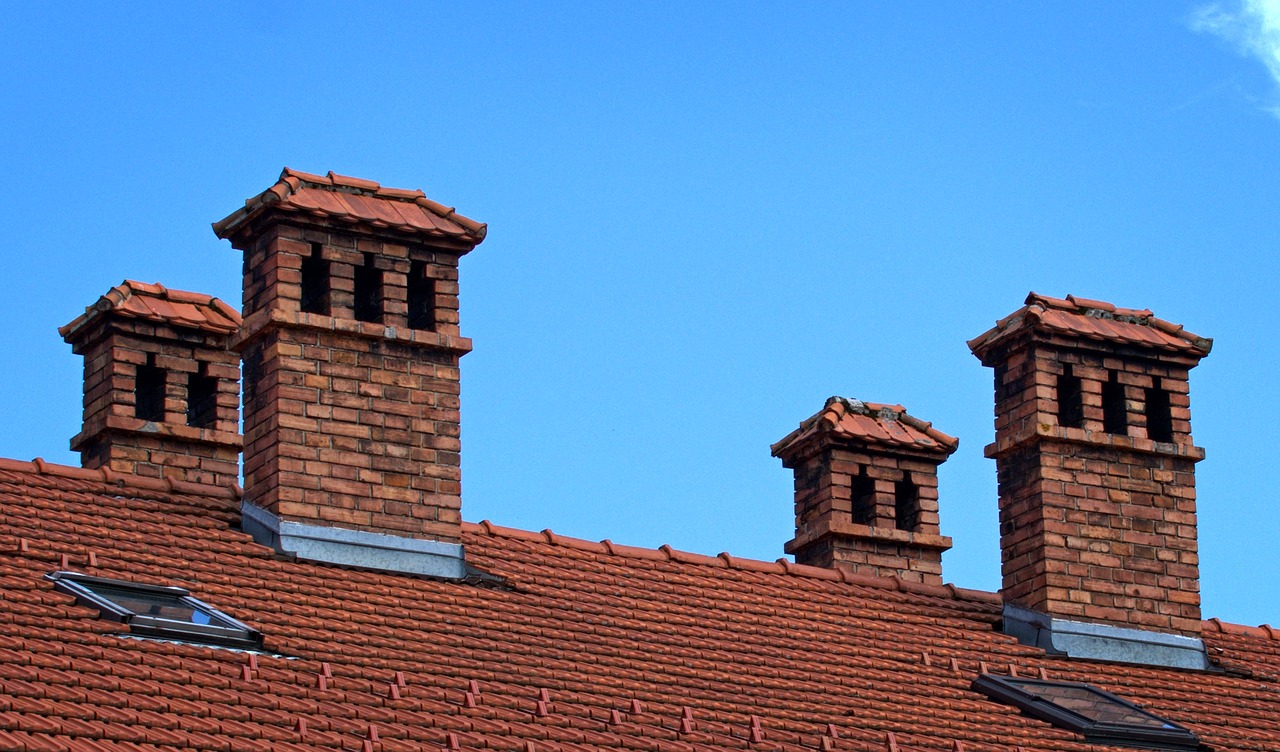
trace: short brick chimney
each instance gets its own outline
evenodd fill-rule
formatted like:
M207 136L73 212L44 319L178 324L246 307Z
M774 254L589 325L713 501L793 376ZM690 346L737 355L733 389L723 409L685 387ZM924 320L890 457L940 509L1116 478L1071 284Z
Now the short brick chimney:
M942 553L951 547L951 539L939 534L937 467L958 447L958 440L907 414L901 406L869 403L832 396L820 412L801 423L800 427L772 446L772 453L795 472L796 535L784 548L802 564L843 569L857 575L896 576L906 581L942 584Z
M446 576L460 572L460 495L459 358L472 348L458 328L458 264L460 258L484 239L485 227L413 191L385 188L375 182L336 175L319 176L285 169L277 183L213 226L216 234L244 253L244 325L233 346L243 354L245 401L245 527L281 550L313 559Z
M107 468L115 472L207 484L233 484L237 481L241 438L238 432L239 356L228 348L228 340L241 324L237 310L222 301L205 295L127 280L107 292L83 314L58 330L84 361L84 421L82 430L71 442L85 468Z
M1031 293L1023 307L968 344L976 356L995 371L996 440L985 452L997 461L1004 597L1006 602L1051 617L1196 637L1201 630L1194 469L1205 453L1191 442L1188 373L1209 352L1212 343L1144 310L1122 309L1108 303L1069 296L1064 300Z

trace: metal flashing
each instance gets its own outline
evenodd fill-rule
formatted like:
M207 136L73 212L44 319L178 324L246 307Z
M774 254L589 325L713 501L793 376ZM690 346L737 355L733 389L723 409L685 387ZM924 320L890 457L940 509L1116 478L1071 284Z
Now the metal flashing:
M287 521L246 501L242 501L243 527L258 543L301 559L348 566L450 579L464 579L473 573L465 563L463 547L459 544Z
M1003 631L1023 644L1039 647L1048 653L1074 658L1206 671L1211 668L1203 642L1200 638L1096 623L1069 620L1051 616L1006 602L1003 608Z

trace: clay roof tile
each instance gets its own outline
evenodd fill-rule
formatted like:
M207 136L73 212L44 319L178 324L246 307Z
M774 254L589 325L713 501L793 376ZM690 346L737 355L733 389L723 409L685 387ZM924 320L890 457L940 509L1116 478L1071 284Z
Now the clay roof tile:
M456 240L473 247L483 241L487 226L460 215L453 209L429 200L421 190L385 188L376 182L332 173L322 176L285 168L277 182L265 191L247 200L244 207L213 225L215 233L222 238L228 237L252 218L266 210L295 212L407 233Z
M1054 298L1032 292L1027 297L1024 307L999 320L994 327L968 342L970 349L979 357L994 345L1021 331L1037 331L1074 335L1088 339L1146 346L1161 350L1178 352L1197 358L1207 355L1212 347L1212 340L1189 333L1180 325L1157 318L1150 310L1122 308L1107 302L1068 295L1066 299Z
M841 397L831 397L817 414L802 422L799 427L771 447L774 456L784 457L797 456L814 450L820 441L837 441L921 452L942 458L954 452L958 446L958 440L932 427L932 424L909 415L902 406L867 402Z
M79 316L58 330L66 341L74 341L92 324L104 316L113 315L135 318L222 334L228 334L237 330L241 320L238 312L221 300L199 293L168 289L161 285L127 280L109 290Z
M522 750L531 742L540 750L748 750L763 744L778 752L873 750L892 742L902 751L959 749L1088 752L1102 747L970 691L978 670L1089 682L1198 732L1206 749L1278 749L1280 651L1274 630L1206 621L1202 639L1224 670L1200 672L1071 659L1018 643L996 627L1003 611L998 595L777 562L579 541L560 534L463 523L462 540L470 565L521 584L503 588L318 564L276 556L233 525L240 519L225 489L138 479L53 464L0 460L0 746L16 749L134 750L187 749L253 750L364 749ZM55 591L45 576L55 566L81 564L90 550L97 552L95 575L189 588L194 596L265 632L280 655L251 655L195 645L129 639ZM316 687L327 663L334 680ZM689 718L689 736L680 736L681 718ZM923 431L898 417L903 431Z

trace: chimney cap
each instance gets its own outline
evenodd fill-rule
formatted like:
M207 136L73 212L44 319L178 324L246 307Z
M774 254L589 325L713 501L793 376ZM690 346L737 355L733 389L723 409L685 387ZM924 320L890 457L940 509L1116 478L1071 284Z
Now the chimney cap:
M1022 331L1037 331L1063 333L1090 340L1142 346L1189 355L1198 359L1208 354L1212 347L1212 339L1201 337L1185 330L1182 326L1156 317L1150 310L1121 308L1107 302L1068 295L1064 300L1030 292L1020 309L998 321L995 326L967 343L973 353L980 358L996 344Z
M772 454L785 460L805 454L807 447L816 446L821 439L877 445L897 451L911 450L944 458L957 450L959 440L932 427L932 424L909 415L901 405L874 403L833 395L826 402L823 409L801 423L799 427L771 447Z
M82 314L57 330L65 341L72 342L78 339L99 319L109 314L191 328L217 334L229 334L236 331L241 323L241 316L236 309L220 299L199 293L169 289L158 283L150 284L126 279L103 295Z
M285 168L277 182L265 191L246 200L245 206L212 226L218 238L227 239L248 221L268 209L341 220L374 228L460 241L472 247L483 241L488 226L457 213L454 209L428 199L422 191L382 187L378 182L335 174L331 171L322 176Z

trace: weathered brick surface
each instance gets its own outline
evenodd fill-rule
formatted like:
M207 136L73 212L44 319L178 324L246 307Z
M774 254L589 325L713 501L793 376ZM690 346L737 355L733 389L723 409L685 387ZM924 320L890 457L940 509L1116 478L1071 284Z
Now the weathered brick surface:
M422 239L318 221L302 225L295 216L279 221L269 213L231 239L245 254L244 305L245 323L237 345L245 360L245 498L287 520L455 542L461 537L459 358L470 349L470 342L458 334L457 259L470 248L447 239L428 246ZM317 255L328 264L328 288L323 312L304 312L302 262ZM361 267L377 269L382 280L376 294L381 309L376 321L356 320L357 274ZM430 282L429 321L411 329L407 303L410 271L419 270Z
M1047 439L1014 450L998 458L1002 552L1003 594L1010 600L1041 611L1069 617L1194 634L1198 633L1200 620L1193 461L1184 457L1138 452L1129 449Z
M94 469L105 467L117 472L200 483L224 485L237 483L241 440L238 429L239 409L239 356L228 348L228 336L182 326L115 316L108 314L70 336L74 351L84 356L84 421L81 432L71 441L71 449L80 452L83 467ZM136 415L135 390L138 369L150 362L165 373L162 418L144 421ZM188 377L203 370L215 383L213 419L205 426L188 425Z
M1199 359L1187 354L1030 330L979 354L985 364L995 368L996 440L986 451L998 464L1003 594L1008 601L1058 616L1197 636L1201 628L1196 528L1194 465L1205 455L1191 442L1188 374ZM1059 406L1068 395L1058 393L1066 367L1079 382L1080 424L1072 427ZM1156 442L1148 432L1148 397L1167 399L1169 435ZM1111 427L1123 423L1122 431L1107 432L1107 410L1113 410ZM1118 398L1106 407L1103 391L1111 389Z

